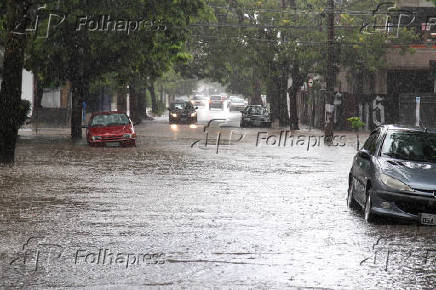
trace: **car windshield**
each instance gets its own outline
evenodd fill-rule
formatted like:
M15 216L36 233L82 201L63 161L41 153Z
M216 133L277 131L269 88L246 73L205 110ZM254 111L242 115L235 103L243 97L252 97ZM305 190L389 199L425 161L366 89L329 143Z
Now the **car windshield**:
M436 133L413 132L407 131L409 132L392 132L387 135L382 147L382 154L394 158L413 161L430 162L436 162Z
M265 110L264 108L259 106L254 106L256 107L248 107L246 112L249 114L256 115L261 115L265 114Z
M102 114L94 116L91 122L91 127L106 126L116 126L129 124L129 120L126 114Z
M174 103L172 104L171 104L170 108L173 110L183 110L187 107L187 103Z

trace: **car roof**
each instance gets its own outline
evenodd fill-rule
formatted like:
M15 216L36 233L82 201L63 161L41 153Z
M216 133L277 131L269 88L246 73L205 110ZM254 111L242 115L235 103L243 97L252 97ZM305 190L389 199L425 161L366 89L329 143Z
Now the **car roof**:
M436 133L436 128L428 128L422 127L410 126L399 124L386 124L388 125L383 125L378 128L383 128L387 130L388 131L407 131L418 132L422 132L426 133L427 132Z

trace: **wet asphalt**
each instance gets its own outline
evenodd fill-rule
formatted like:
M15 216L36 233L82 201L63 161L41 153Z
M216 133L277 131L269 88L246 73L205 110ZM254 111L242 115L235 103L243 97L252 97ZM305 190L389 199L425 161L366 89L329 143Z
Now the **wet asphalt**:
M89 147L85 141L73 143L68 139L68 130L57 129L24 130L20 132L15 167L0 168L0 288L88 288L101 289L184 288L188 289L233 288L283 289L288 288L368 289L434 289L436 285L436 263L435 228L383 219L372 225L365 222L360 212L347 210L346 204L347 177L355 151L355 135L348 133L334 147L328 147L319 142L322 131L283 132L279 129L239 128L239 112L200 109L198 126L180 125L170 126L164 117L137 125L137 147ZM203 127L213 118L227 118L226 124L213 122L208 129ZM206 146L206 131L209 138Z

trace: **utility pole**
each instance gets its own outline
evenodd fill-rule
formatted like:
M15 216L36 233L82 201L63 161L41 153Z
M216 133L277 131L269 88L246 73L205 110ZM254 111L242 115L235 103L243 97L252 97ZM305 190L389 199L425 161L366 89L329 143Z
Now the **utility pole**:
M335 73L335 69L334 65L335 59L335 52L334 48L335 44L334 17L334 8L335 10L334 0L327 0L327 29L328 33L327 52L327 63L326 86L326 92L325 117L325 142L328 144L332 144L333 140L333 119L334 107L333 103L334 101Z

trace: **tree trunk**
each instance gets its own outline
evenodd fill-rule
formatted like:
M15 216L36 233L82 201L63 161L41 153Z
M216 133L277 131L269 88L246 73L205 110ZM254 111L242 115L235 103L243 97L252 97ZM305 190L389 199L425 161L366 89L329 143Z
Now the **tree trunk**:
M278 93L277 87L277 83L273 77L268 83L267 86L267 92L268 100L270 104L271 121L274 122L280 119L280 97Z
M152 102L152 112L155 114L157 114L159 109L158 108L157 100L155 91L154 87L154 83L151 81L148 87L148 91L149 90Z
M71 125L71 136L73 140L78 140L82 138L82 116L83 100L83 96L87 94L87 87L82 80L74 80L72 83L72 102Z
M287 98L287 89L288 77L287 72L286 74L284 70L279 73L281 74L277 81L278 85L278 93L280 105L279 106L280 111L279 112L279 122L281 127L285 127L289 125L289 114Z
M26 44L26 39L24 33L29 20L25 15L28 13L29 5L29 1L16 1L10 0L6 2L7 14L7 32L5 46L3 69L3 80L0 92L0 164L14 164L16 143L19 127L21 126L20 121L23 117L20 109L21 99L22 72L24 61L24 51ZM17 32L22 34L12 33Z
M121 87L119 87L117 91L117 110L119 111L126 112L127 110L127 100L125 88Z
M252 98L250 100L250 104L253 105L263 105L262 99L261 96L261 86L260 81L257 75L256 69L257 68L253 67L252 76L253 94Z
M297 105L297 94L304 82L304 79L302 74L301 73L298 64L293 66L291 78L292 76L292 85L288 90L289 94L290 106L290 129L293 130L299 130L298 108Z
M145 101L146 103L144 89L141 89L136 92L137 94L137 113L138 121L141 121L148 116L146 116Z
M35 77L36 87L35 98L34 109L38 109L42 108L42 102L44 85L41 79L36 76Z
M130 111L130 115L131 119L133 122L137 122L141 121L140 116L139 108L137 104L137 98L138 100L137 91L134 85L130 83L129 88L129 93Z

